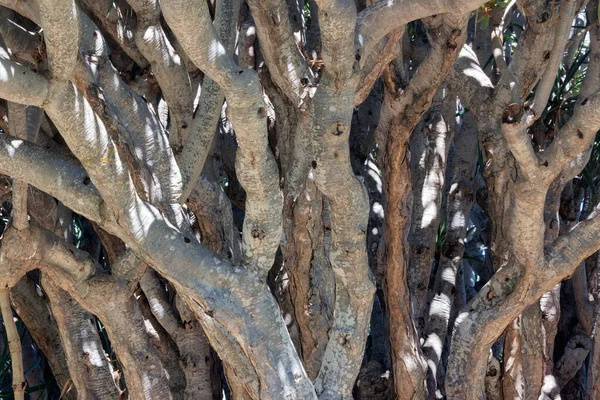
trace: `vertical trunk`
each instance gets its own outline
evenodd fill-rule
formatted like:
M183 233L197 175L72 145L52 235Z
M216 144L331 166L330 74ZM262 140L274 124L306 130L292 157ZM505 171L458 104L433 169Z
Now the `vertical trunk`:
M502 375L501 366L499 361L491 352L486 373L485 382L485 392L488 400L502 400L505 398L502 389Z
M505 361L503 379L503 393L506 398L513 399L524 399L524 387L522 366L521 339L521 318L517 318L507 328L504 333L504 357Z
M186 378L185 397L190 399L209 400L214 396L211 387L211 362L210 348L194 316L188 315L185 304L178 304L179 316L183 321L177 318L166 298L164 291L159 282L157 277L153 271L147 271L140 281L140 285L158 321L174 340L179 352L180 364Z
M329 258L335 277L335 308L332 327L320 370L315 384L317 393L323 398L338 398L349 399L362 361L372 306L374 287L370 273L366 251L366 235L368 223L369 207L368 196L364 187L354 176L350 162L348 140L354 103L354 86L351 81L340 88L332 88L333 81L321 87L311 106L312 125L315 129L314 142L314 159L313 167L316 185L327 198L329 206L331 226L331 242Z
M138 305L144 318L147 333L150 341L156 351L161 363L169 375L169 386L174 400L185 400L186 379L185 375L180 364L180 359L178 349L172 338L164 328L160 324L153 315L149 302L145 296L140 296L137 300Z
M29 393L30 400L38 400L42 399L43 391L42 386L44 382L44 368L45 364L43 358L43 356L39 350L38 346L34 343L33 338L28 331L23 338L23 358L24 370L27 371L25 378L27 383L27 387L31 389L38 387L38 390Z
M408 264L408 252L407 239L410 223L412 204L412 188L409 153L407 143L410 131L402 127L395 118L396 112L393 107L395 99L393 93L386 91L382 108L381 118L376 135L380 145L380 160L382 167L383 192L385 201L384 238L385 253L384 257L385 273L384 287L386 298L394 378L397 397L403 399L426 399L425 384L425 362L421 353L421 348L412 316L407 272Z
M442 355L442 350L445 345L456 289L456 278L463 254L470 211L475 199L474 189L472 184L477 158L477 131L470 115L466 114L461 131L454 139L456 151L454 155L452 171L453 175L449 190L445 211L447 222L446 232L440 254L440 258L433 290L433 298L426 318L423 351L428 363L428 390L430 394L435 393L437 389L436 379Z
M69 385L70 376L67 362L63 348L61 344L59 331L55 320L50 311L47 299L39 294L35 285L28 276L24 276L13 288L11 295L11 299L15 310L29 331L34 341L44 354L59 388L63 388ZM74 400L77 394L75 388L65 393L62 397L66 400Z
M539 300L526 309L521 316L521 339L522 361L523 378L525 386L524 399L539 398L544 381L545 361L545 345L546 333L543 328L542 323L542 314Z
M293 207L293 225L292 236L293 242L289 244L294 247L294 255L286 260L286 268L289 272L289 288L300 335L300 353L308 376L312 379L317 377L328 340L328 332L331 325L333 310L333 299L334 279L329 262L325 257L324 244L323 199L315 184L312 172L306 180L305 187Z
M70 375L77 390L78 399L114 399L119 397L119 392L114 382L111 369L106 359L95 323L94 316L83 309L63 290L48 279L43 278L43 286L49 299L53 314L58 324L63 349L67 358Z
M145 329L143 317L133 297L122 298L121 296L117 297L117 293L112 293L119 301L115 302L115 306L108 309L96 311L105 327L123 370L125 380L130 398L134 400L142 400L148 398L171 399L170 386L167 377L154 348L149 342Z
M418 163L413 170L417 177L413 180L414 186L414 198L409 236L410 252L408 271L409 285L416 324L418 333L422 333L425 323L425 314L428 310L427 297L427 292L436 249L436 237L441 220L440 211L449 145L453 133L448 120L448 109L453 107L451 95L444 100L440 91L439 97L430 111L424 115L422 132L415 132L425 136L419 140L424 140L422 148L423 153L418 155ZM452 109L452 115L456 112Z

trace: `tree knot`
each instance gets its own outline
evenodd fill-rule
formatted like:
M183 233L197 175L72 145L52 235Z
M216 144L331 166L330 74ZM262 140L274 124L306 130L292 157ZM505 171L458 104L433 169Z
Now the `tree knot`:
M520 104L516 103L511 103L513 104L508 105L506 109L502 112L502 122L506 124L513 124L519 122L523 114L523 110Z

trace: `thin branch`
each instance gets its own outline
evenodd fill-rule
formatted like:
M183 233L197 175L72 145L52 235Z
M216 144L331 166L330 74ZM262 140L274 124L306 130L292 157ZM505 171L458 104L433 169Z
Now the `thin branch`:
M557 72L564 56L565 49L569 36L574 15L577 10L578 1L574 0L566 0L561 2L560 11L556 28L556 32L554 38L554 44L550 53L550 57L543 74L536 88L534 101L532 107L536 119L540 117L546 106L556 79Z
M502 130L504 137L511 152L519 164L521 172L526 180L532 180L540 171L539 160L535 152L530 138L527 133L527 129L531 124L530 120L532 119L531 113L526 112L524 116L519 104L513 103L506 108L502 116Z
M570 38L565 46L564 51L567 52L574 44L578 42L585 37L586 34L591 30L597 27L598 27L598 22L593 22L589 24L583 29L581 29L575 34Z
M28 189L28 184L13 178L12 215L12 225L18 230L26 229L29 225L28 218L27 195ZM11 134L23 140L27 140L27 110L26 106L10 102L9 101L8 106L9 129Z
M29 276L24 276L11 290L11 296L12 304L16 313L26 326L36 344L44 354L55 378L59 388L65 387L71 379L70 376L64 351L61 345L57 323L51 313L47 299L41 296L35 283L31 280ZM64 395L64 400L76 400L74 390Z
M520 37L519 42L508 67L508 73L503 75L497 89L506 90L506 86L514 86L514 97L508 101L520 103L528 95L543 73L555 43L555 34L558 28L559 18L558 3L535 0L521 3L523 13L526 17L527 27ZM560 59L563 53L560 49ZM508 102L501 105L508 106Z
M500 12L501 8L497 6L492 11L492 15L491 20L492 26L491 43L494 60L501 74L505 74L507 71L507 65L504 59L504 45L503 40L505 23L507 15L512 11L513 7L516 3L516 0L512 0L501 15Z
M14 319L10 303L9 290L7 287L0 289L0 307L3 321L7 336L10 351L12 371L12 387L15 400L24 400L25 390L26 384L24 376L21 343Z

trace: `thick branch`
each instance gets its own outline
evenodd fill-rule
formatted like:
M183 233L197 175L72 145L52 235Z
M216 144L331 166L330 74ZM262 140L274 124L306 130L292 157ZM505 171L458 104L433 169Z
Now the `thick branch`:
M49 88L49 84L47 80L41 76L31 71L27 68L9 59L7 54L0 50L0 95L6 100L21 104L28 105L42 106L48 94Z
M273 81L295 105L300 105L308 90L307 86L315 80L313 73L296 43L293 32L287 3L283 0L250 0L249 4L256 27L257 35L260 41L260 49Z
M417 0L379 0L359 14L356 22L357 26L356 41L358 46L364 48L363 54L368 55L375 44L391 31L412 21L433 15L445 13L465 14L469 13L477 8L485 2L481 0L451 0L447 1L441 0L436 0L425 2Z
M182 59L172 46L160 23L160 11L157 0L129 0L128 2L137 14L137 28L135 34L137 45L144 56L150 63L153 73L156 78L168 105L172 120L170 124L171 144L176 149L180 148L190 126L193 109L192 87L185 64Z
M204 1L162 0L163 14L193 62L222 87L228 102L228 116L235 128L239 146L236 157L236 170L238 179L246 191L246 214L244 219L243 236L244 263L260 272L264 277L271 267L281 237L282 227L282 198L279 186L279 175L275 159L268 146L266 119L267 114L257 74L251 70L243 70L234 62L217 36L211 22L207 6Z
M185 202L192 192L200 176L210 150L211 146L219 121L224 100L224 96L216 82L206 76L203 81L200 99L198 106L194 113L194 118L188 136L185 140L183 150L178 160L181 171L183 183L181 202ZM224 0L216 3L215 20L216 32L229 54L233 54L240 6L239 0Z
M102 200L94 186L89 183L89 178L86 171L74 160L62 154L57 154L28 142L3 134L0 138L0 172L32 185L58 199L76 212L94 221L102 221L100 214L100 206Z
M141 53L136 44L135 35L131 30L124 17L121 7L117 4L109 14L106 14L107 8L106 3L94 0L77 0L77 4L83 12L82 14L86 14L107 33L134 62L141 68L146 68L149 64Z
M588 99L584 99L571 118L559 131L551 145L543 154L542 158L542 163L548 171L545 179L552 181L557 177L569 162L575 158L590 146L600 128L600 94L596 94Z
M77 10L73 0L40 0L39 2L41 20L41 24L44 28L44 39L46 43L46 49L48 57L49 68L54 78L65 80L69 78L77 60L79 45L79 34L80 34Z

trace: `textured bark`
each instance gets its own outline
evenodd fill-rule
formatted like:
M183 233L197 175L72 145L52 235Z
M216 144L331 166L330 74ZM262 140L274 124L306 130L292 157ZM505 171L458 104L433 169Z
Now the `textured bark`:
M464 245L471 208L475 199L473 184L473 176L475 172L477 151L476 128L471 117L467 115L463 120L463 125L454 138L455 152L452 164L452 178L445 208L445 214L447 222L446 233L442 248L433 290L433 297L425 323L423 351L428 363L428 389L431 394L437 390L436 380L448 329L453 306L457 283L457 275L464 251ZM497 376L501 372L497 367Z
M439 97L430 110L423 117L423 127L421 132L416 131L415 135L423 134L423 145L416 151L413 157L416 162L414 166L413 193L414 199L412 211L409 239L410 249L408 272L410 293L414 309L414 317L417 322L417 329L419 333L423 333L426 316L429 306L427 299L427 291L436 249L436 237L441 221L441 206L449 147L454 133L452 123L447 119L449 115L453 117L455 105L452 97L444 99L440 92Z
M334 278L324 251L324 226L322 218L323 208L323 199L317 188L311 173L308 178L305 186L293 208L293 225L294 229L292 233L293 243L289 244L293 247L294 254L285 259L286 266L289 276L290 293L300 336L300 354L309 377L315 379L321 366L322 359L328 339L328 332L331 325L333 309L332 300L333 296ZM328 291L323 289L332 288Z
M140 280L140 285L157 320L173 339L179 351L181 367L185 375L186 382L184 394L185 398L193 399L206 400L213 398L213 391L211 387L210 358L210 347L196 322L195 318L180 320L176 317L167 300L156 275L148 270Z
M393 113L390 96L385 96L379 128L386 142L384 156L381 162L386 215L384 230L385 256L385 286L388 314L393 367L396 394L399 398L414 399L425 398L425 361L421 353L420 345L410 309L410 298L407 275L408 257L408 248L405 244L408 233L412 204L411 194L412 190L407 142L410 131L406 130L396 132L392 127L401 125L392 123Z
M3 288L0 292L0 306L2 313L3 322L6 333L11 360L12 378L12 389L15 400L24 400L26 383L24 375L23 364L23 356L21 346L21 342L14 319L10 303L9 290L8 288Z
M220 398L223 372L225 396L237 399L445 398L449 399L578 398L596 391L596 309L588 295L597 295L596 264L586 258L598 252L599 209L593 212L598 171L595 138L600 126L598 84L597 25L586 28L591 35L565 56L576 11L585 5L590 24L597 21L597 2L528 0L483 5L477 11L467 32L467 19L484 1L360 0L250 0L248 4L195 0L116 0L107 4L83 0L0 0L0 57L0 172L11 178L0 181L1 280L27 322L34 330L49 313L31 314L46 304L42 298L23 300L19 280L39 268L56 319L45 336L34 332L35 340L58 344L50 363L66 384L71 374L79 397L150 399ZM99 348L99 335L91 330L97 318L105 327L128 390L120 394L112 381L120 378L101 351L80 355L88 342ZM409 138L421 120L413 140L424 148L410 172ZM449 139L455 120L480 140L481 160L473 135ZM487 78L471 49L462 47L469 35L482 63L493 65ZM205 338L223 361L220 369ZM87 342L77 336L84 328L92 338ZM72 225L75 238L61 234ZM567 72L577 60L580 69Z
M70 375L67 362L60 339L60 336L56 321L50 311L47 299L39 292L30 278L26 276L21 279L13 288L11 294L11 298L14 309L27 328L36 344L44 354L60 389L66 387L70 384ZM75 399L77 395L76 389L73 389L63 394L64 398L70 400Z
M78 398L101 399L114 399L119 397L119 391L115 385L110 367L99 337L95 319L93 315L87 312L72 299L69 294L49 280L45 279L43 283L45 291L50 301L52 313L58 324L61 341L68 363L70 375L78 394Z

